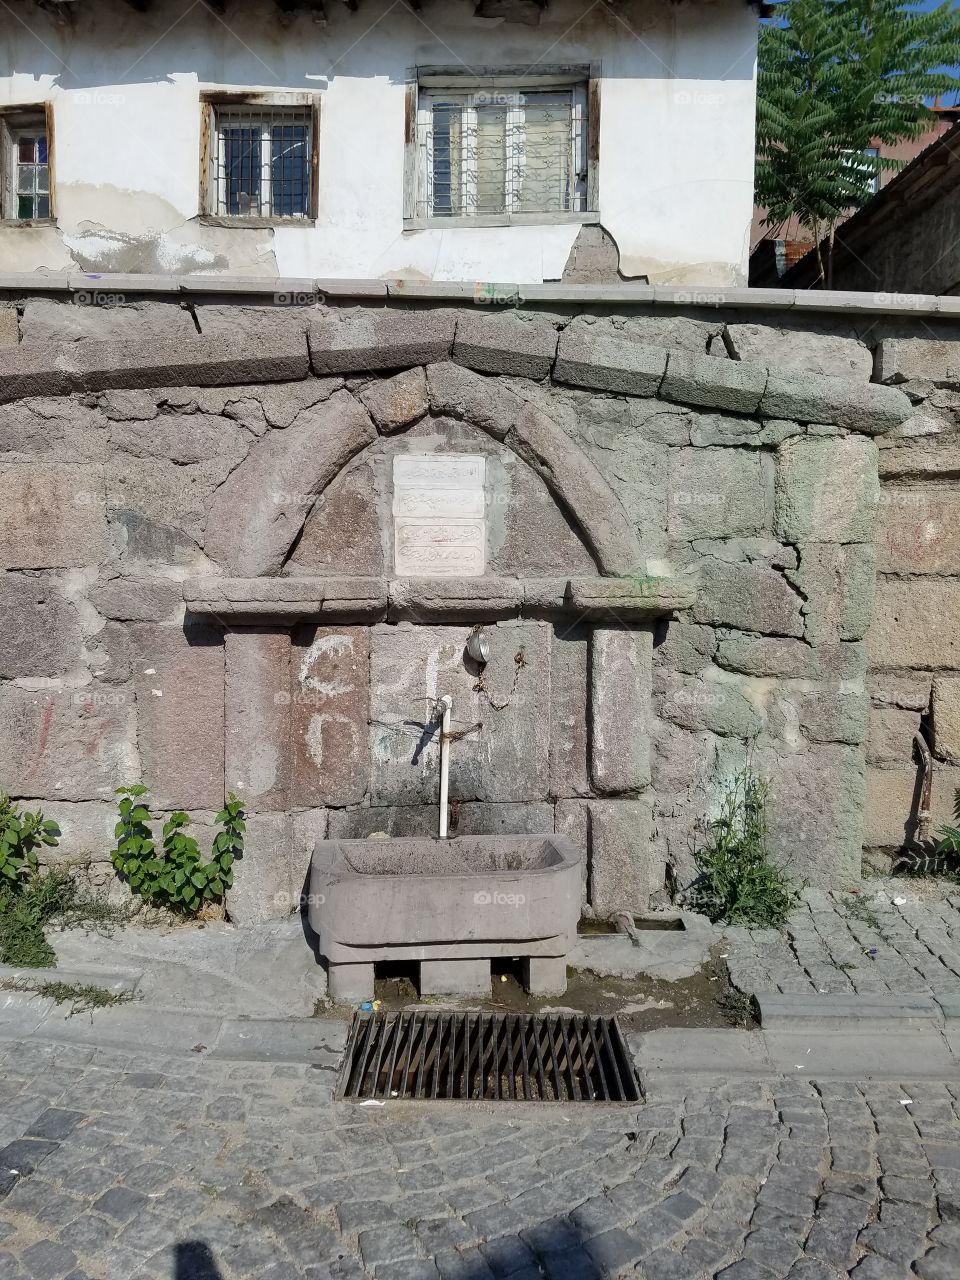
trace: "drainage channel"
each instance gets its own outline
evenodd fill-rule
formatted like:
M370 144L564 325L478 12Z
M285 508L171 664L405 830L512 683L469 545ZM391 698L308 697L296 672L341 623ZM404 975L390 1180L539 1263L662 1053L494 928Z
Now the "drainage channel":
M342 1100L447 1100L618 1103L643 1101L643 1088L615 1017L436 1012L388 1013L354 1014L336 1096Z

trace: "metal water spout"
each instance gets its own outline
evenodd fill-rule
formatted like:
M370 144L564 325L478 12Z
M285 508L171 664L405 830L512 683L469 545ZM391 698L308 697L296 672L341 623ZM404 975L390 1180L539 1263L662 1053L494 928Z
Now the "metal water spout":
M439 839L448 838L448 806L450 731L452 704L452 698L448 693L438 700L438 709L441 714L440 761L439 829Z

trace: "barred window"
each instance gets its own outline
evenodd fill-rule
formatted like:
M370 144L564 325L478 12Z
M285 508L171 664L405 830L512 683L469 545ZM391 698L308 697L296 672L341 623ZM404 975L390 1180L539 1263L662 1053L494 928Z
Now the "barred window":
M315 216L315 111L308 107L289 107L258 104L227 104L213 102L209 119L209 164L203 201L205 213L224 218L304 221Z
M420 89L417 114L418 184L416 217L429 219L516 214L572 214L587 210L587 102L586 83L552 88L493 88L459 92L436 88Z
M2 194L2 216L5 220L26 221L49 219L52 215L50 157L48 153L48 131L45 114L19 113L4 114L2 122L3 189Z

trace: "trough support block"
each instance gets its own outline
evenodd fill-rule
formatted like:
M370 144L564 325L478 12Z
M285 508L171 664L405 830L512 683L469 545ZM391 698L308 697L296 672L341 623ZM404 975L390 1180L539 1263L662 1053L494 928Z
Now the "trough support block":
M328 994L334 1001L353 1002L374 999L374 963L338 963L330 962L328 974Z
M522 976L523 984L528 994L539 996L561 995L565 993L567 985L566 968L566 957L525 957L522 962Z
M491 996L491 968L489 959L443 959L420 962L420 997L454 994Z

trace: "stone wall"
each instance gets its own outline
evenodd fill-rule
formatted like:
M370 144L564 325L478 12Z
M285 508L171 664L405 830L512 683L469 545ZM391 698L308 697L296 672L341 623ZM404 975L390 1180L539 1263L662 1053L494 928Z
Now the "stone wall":
M891 494L928 472L891 472L889 459L920 457L917 434L952 431L951 335L921 340L900 320L747 312L735 308L607 303L586 298L503 308L408 303L276 308L212 298L189 308L142 298L95 310L32 296L0 312L0 472L0 547L5 628L0 636L0 788L42 805L64 828L62 854L109 858L115 785L143 779L158 809L185 807L209 824L227 789L242 795L250 812L249 844L228 909L240 921L286 912L297 899L316 838L434 830L438 748L431 701L448 690L456 699L451 796L456 831L564 831L585 849L585 906L603 915L690 880L697 827L716 813L724 786L748 760L771 779L771 835L776 852L815 884L845 884L860 876L865 780L907 777L903 746L936 671L952 669L957 632L930 617L950 610L949 447L937 448L936 497L946 532L924 578L890 579ZM480 578L397 578L393 571L391 464L396 453L481 455L486 461L487 567ZM873 607L877 510L882 515L880 608L872 635L870 767L865 768L867 635ZM941 751L960 760L949 725L954 688L941 680ZM485 668L471 666L463 645L482 624L492 652ZM888 801L887 780L867 807L868 844Z

